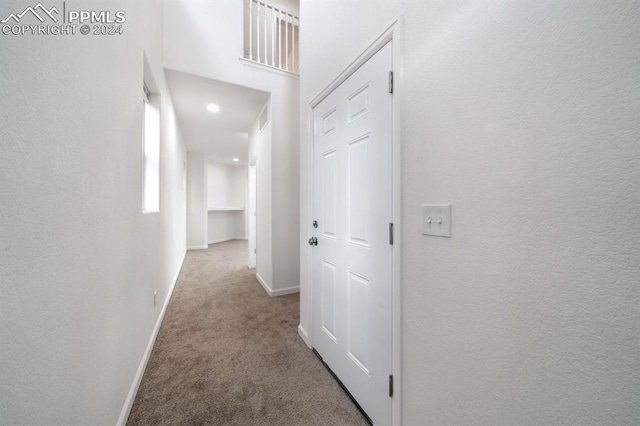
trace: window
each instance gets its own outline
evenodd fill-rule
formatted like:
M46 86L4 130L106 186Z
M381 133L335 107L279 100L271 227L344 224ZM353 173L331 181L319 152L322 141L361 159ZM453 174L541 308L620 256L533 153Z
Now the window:
M150 93L146 85L143 85L143 117L144 117L143 130L143 213L148 213L159 212L160 190L160 119L159 100L157 96Z

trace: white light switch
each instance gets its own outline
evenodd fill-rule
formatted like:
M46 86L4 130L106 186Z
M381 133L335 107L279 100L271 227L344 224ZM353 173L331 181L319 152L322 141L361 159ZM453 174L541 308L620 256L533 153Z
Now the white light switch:
M451 237L451 204L430 205L422 204L422 234L426 235L446 237Z

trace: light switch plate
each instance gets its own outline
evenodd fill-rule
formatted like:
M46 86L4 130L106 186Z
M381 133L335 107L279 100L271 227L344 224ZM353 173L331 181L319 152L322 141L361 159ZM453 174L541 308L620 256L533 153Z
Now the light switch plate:
M445 237L451 237L451 204L444 204L432 205L422 204L422 234L425 235Z

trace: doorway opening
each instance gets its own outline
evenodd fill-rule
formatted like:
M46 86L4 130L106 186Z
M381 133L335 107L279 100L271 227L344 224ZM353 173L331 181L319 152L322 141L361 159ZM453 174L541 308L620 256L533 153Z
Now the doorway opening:
M247 240L247 266L254 269L257 265L257 249L261 242L257 225L261 217L257 201L259 181L258 166L270 156L271 127L268 112L270 93L255 89L174 70L167 69L165 72L188 155L187 176L187 248L192 249L206 249L209 245L234 240ZM264 185L270 182L263 176ZM270 243L263 237L263 244Z

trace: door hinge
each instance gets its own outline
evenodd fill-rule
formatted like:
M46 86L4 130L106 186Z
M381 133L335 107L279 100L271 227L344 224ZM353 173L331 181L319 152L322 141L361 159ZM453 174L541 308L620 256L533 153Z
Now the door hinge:
M254 254L257 254L257 249L254 249Z
M393 223L389 223L389 244L392 245L394 244L394 227Z
M393 375L389 375L389 397L393 397L394 386L393 379Z
M393 75L393 71L389 71L389 93L393 94L394 82Z

